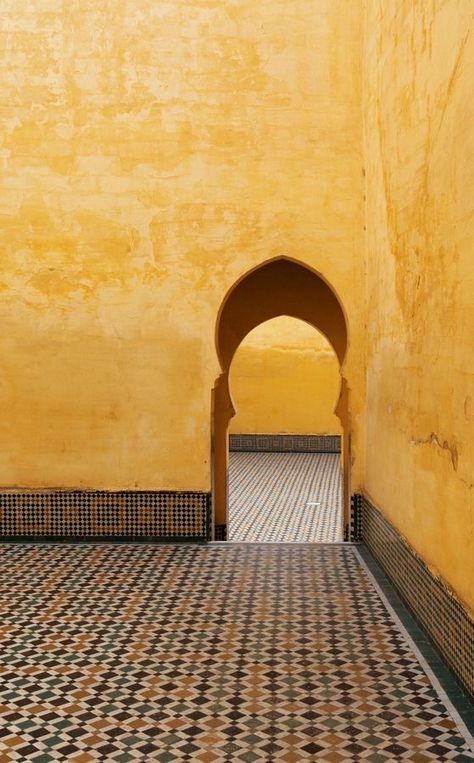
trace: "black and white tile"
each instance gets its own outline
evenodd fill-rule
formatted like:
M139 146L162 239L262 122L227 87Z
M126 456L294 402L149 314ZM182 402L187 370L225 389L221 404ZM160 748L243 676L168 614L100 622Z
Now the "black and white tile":
M278 453L230 452L229 457L229 487L228 540L233 541L260 542L329 542L342 541L341 475L341 458L339 454L313 453Z

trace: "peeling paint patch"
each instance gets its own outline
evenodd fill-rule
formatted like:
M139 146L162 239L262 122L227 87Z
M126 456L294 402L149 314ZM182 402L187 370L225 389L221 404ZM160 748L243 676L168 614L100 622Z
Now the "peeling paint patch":
M457 471L459 458L458 449L455 442L451 442L445 439L442 441L436 433L432 432L428 438L422 439L414 439L410 440L410 444L415 446L434 445L441 449L449 452L454 471Z

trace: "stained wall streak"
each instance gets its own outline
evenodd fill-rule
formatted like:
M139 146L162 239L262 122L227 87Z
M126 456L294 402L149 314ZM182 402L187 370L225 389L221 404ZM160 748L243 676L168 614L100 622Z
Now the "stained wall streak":
M368 0L365 39L365 85L368 273L368 358L366 488L370 495L429 565L453 587L469 607L474 608L474 520L473 516L474 432L472 415L474 326L474 174L474 66L473 3L469 0L446 0L442 2Z

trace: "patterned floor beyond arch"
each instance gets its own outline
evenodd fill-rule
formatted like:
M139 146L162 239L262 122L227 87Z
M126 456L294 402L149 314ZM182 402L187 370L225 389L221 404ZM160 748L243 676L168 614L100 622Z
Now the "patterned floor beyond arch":
M336 762L351 761L465 762L474 759L465 728L448 701L421 664L408 637L382 599L370 575L352 545L217 545L207 546L107 545L11 545L0 545L1 584L0 595L0 761L107 763L196 761L200 763Z
M229 540L252 542L327 542L342 541L341 500L341 462L339 454L309 453L231 452L229 460Z

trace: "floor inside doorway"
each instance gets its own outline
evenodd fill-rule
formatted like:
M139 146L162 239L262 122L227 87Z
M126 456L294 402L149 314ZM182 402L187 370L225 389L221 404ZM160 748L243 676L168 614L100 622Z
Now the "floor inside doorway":
M341 459L339 454L312 453L231 452L229 460L229 524L228 537L231 542L331 542L342 541L341 501Z

